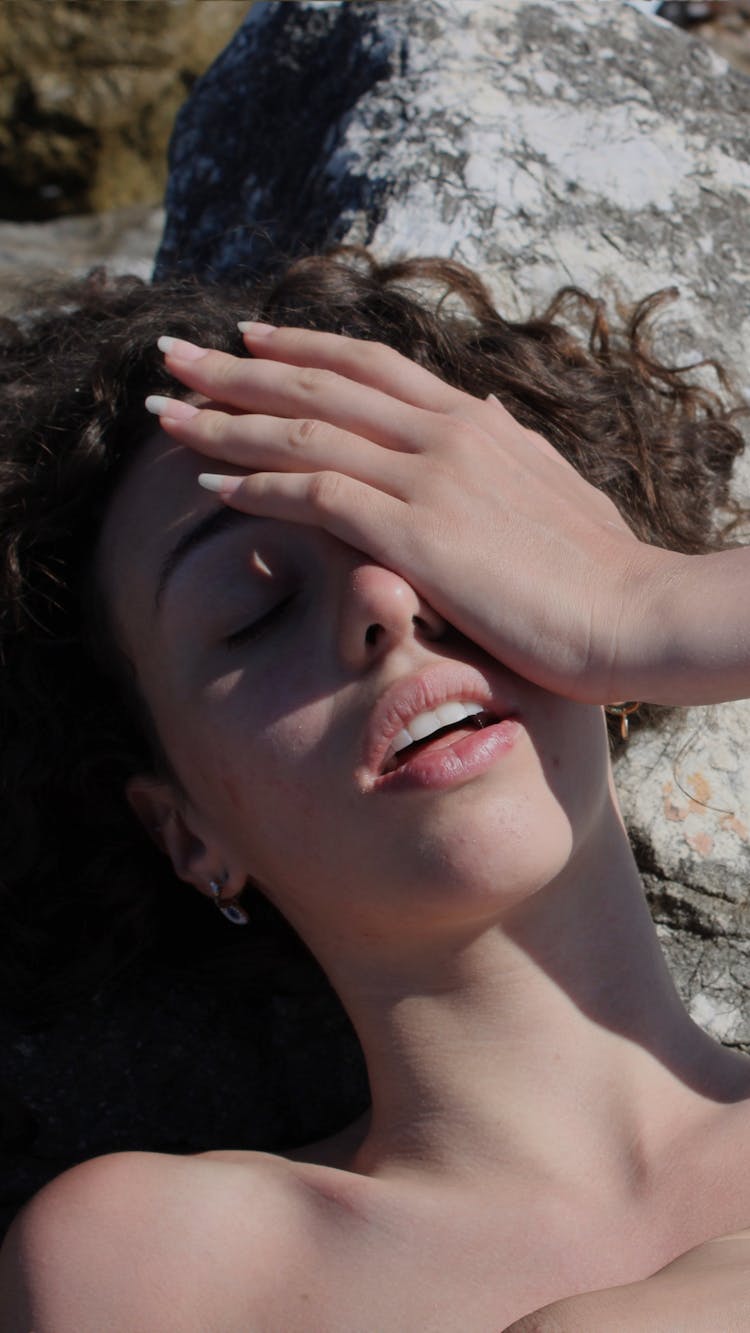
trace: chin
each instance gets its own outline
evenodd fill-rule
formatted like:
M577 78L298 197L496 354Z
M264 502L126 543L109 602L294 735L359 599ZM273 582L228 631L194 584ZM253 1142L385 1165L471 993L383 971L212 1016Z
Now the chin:
M389 898L399 913L402 930L413 911L415 924L424 932L428 917L492 923L559 877L574 854L576 842L569 817L548 790L545 801L505 800L483 809L479 801L469 802L463 818L456 816L456 811L445 812L427 828L413 829L407 855L400 857L398 869L382 867L382 881L390 885Z

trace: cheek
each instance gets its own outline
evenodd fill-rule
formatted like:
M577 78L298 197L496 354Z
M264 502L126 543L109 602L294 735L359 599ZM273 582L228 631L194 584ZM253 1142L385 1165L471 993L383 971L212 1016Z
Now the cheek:
M552 699L540 709L540 726L535 730L534 743L544 781L569 821L574 837L585 833L600 812L608 794L610 766L608 737L603 711L595 706L564 702Z
M258 824L263 828L283 830L286 838L292 837L292 830L299 819L309 823L316 813L316 804L313 794L314 789L309 780L300 780L299 770L290 773L286 766L278 769L262 751L257 753L250 773L246 764L228 764L218 779L216 785L226 799L219 803L232 823L233 811L242 821L256 812Z
M186 786L195 806L206 811L215 830L246 866L250 875L269 885L276 882L285 866L315 857L330 805L323 798L328 785L324 764L328 710L322 702L261 729L248 709L214 709L199 733L193 732L190 746L181 745L180 764L192 764Z

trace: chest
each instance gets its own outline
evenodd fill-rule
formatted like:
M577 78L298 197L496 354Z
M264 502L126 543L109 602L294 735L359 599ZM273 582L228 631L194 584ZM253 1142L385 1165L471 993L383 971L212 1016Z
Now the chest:
M587 1216L541 1194L532 1202L524 1191L477 1191L476 1201L437 1191L418 1197L371 1194L366 1186L349 1201L344 1215L328 1209L318 1235L322 1280L315 1300L323 1326L332 1333L373 1333L409 1331L500 1333L529 1312L548 1305L555 1311L574 1301L573 1309L609 1302L617 1305L617 1318L606 1309L606 1323L597 1323L601 1310L594 1308L591 1327L643 1333L654 1310L681 1300L687 1317L700 1308L711 1309L714 1323L705 1325L706 1333L732 1325L742 1307L747 1318L736 1327L750 1327L750 1132L739 1121L681 1154L659 1197L629 1214L614 1205ZM580 1333L586 1324L548 1325L558 1333ZM545 1324L526 1325L543 1333ZM719 1310L727 1316L716 1323Z

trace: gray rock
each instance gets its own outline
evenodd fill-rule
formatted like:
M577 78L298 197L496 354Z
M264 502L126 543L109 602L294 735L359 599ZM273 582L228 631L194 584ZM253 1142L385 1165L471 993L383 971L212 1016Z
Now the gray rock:
M743 701L716 707L685 710L661 730L639 732L617 764L616 781L622 806L644 876L647 894L665 953L680 991L694 1019L719 1040L750 1050L750 789L750 703Z
M150 277L164 222L164 209L148 206L134 206L90 215L72 216L36 223L0 222L0 310L5 303L6 295L12 299L14 284L39 280L53 275L78 276L103 263L111 273L131 273L146 279Z
M380 253L436 253L461 259L485 272L505 310L519 315L565 283L618 289L631 298L676 282L684 295L666 330L673 346L687 356L714 349L717 342L750 394L744 351L750 332L750 147L743 129L750 106L750 84L711 49L621 3L500 0L474 5L455 0L344 5L333 3L257 4L239 34L197 87L177 120L168 197L168 220L156 272L184 270L222 276L238 268L259 269L280 253L295 253L336 240L363 240ZM283 95L279 94L278 66L263 53L284 49ZM232 123L223 112L232 90L236 90ZM715 313L718 296L726 316L717 331ZM284 168L277 166L277 144L284 143Z

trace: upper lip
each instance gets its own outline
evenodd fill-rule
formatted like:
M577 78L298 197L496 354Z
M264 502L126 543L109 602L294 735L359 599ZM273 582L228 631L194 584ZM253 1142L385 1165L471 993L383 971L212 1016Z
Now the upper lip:
M382 773L394 738L417 715L449 701L458 700L478 702L500 720L515 711L507 701L499 700L489 680L481 670L459 662L450 662L435 666L396 681L384 691L373 708L365 733L362 757L363 776L369 784Z

